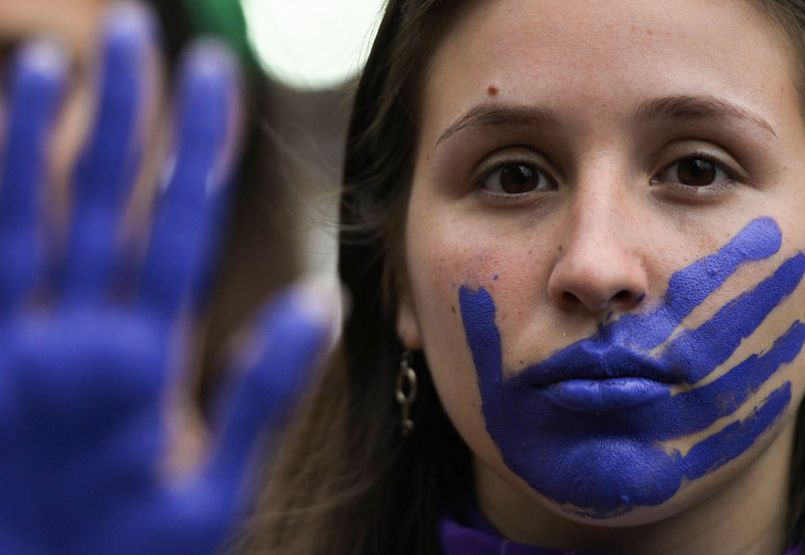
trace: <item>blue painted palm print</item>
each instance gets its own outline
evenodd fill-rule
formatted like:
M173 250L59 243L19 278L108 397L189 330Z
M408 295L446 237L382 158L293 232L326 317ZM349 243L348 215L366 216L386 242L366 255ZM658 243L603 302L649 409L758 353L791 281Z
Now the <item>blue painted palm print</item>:
M805 256L800 252L785 261L755 287L726 303L707 321L695 329L679 329L682 321L742 265L765 259L780 251L782 235L773 219L763 218L753 221L716 253L701 259L671 276L662 305L651 313L626 315L600 327L596 334L556 351L549 358L504 378L500 332L495 324L496 306L487 290L461 287L459 297L465 331L477 371L486 426L508 467L537 491L578 514L601 518L618 515L640 506L656 506L671 498L685 482L703 477L746 451L781 415L792 399L791 384L787 381L772 391L746 416L715 425L719 419L735 414L781 367L797 358L805 340L805 325L797 319L766 351L753 354L716 378L706 380L801 282L805 268ZM642 402L619 411L617 394L603 413L565 407L556 385L583 384L589 379L615 381L619 378L636 378L636 387L644 387L640 378L658 387ZM717 429L684 453L663 446L663 442L711 429ZM691 384L674 392L673 385Z

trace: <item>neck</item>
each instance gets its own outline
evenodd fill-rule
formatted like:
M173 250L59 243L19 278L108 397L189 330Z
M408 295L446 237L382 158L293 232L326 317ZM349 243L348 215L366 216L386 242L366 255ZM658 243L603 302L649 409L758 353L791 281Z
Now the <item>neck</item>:
M707 553L711 555L765 555L783 553L785 546L788 488L794 428L793 418L782 426L778 434L756 459L743 468L723 468L708 486L711 491L697 492L698 499L693 499L673 498L664 506L626 517L633 520L580 522L566 517L548 508L546 503L524 493L528 486L511 484L479 460L475 460L475 480L480 510L504 537L513 541L550 548L602 553L685 555L692 553Z

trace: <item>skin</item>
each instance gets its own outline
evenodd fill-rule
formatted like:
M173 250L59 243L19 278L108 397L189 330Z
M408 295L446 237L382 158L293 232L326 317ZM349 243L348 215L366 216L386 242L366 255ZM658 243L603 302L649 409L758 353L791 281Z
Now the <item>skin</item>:
M784 411L749 447L717 469L684 484L666 501L592 519L536 490L506 463L488 428L459 298L461 288L484 290L494 299L505 380L569 345L596 335L600 325L633 314L650 314L663 307L671 276L699 259L714 254L757 218L774 218L783 240L772 255L742 265L680 323L680 329L694 329L711 319L723 305L752 288L805 248L805 223L802 214L805 131L794 81L792 47L766 17L746 3L704 0L565 2L489 0L471 5L449 29L430 61L423 94L419 143L407 220L405 256L408 286L399 303L398 334L407 348L424 349L443 406L473 453L478 506L495 527L508 539L550 547L620 553L782 553L793 418L805 390L800 357L780 367L750 398L714 428L746 419L775 390L790 382L791 398ZM708 379L721 377L745 358L769 349L803 314L805 292L800 284L775 307ZM680 95L721 100L751 113L751 117L728 116L635 118L635 107L653 99ZM533 119L506 126L486 124L455 125L478 105L551 108L556 118L550 125ZM535 190L516 196L504 193L492 168L499 162L525 164L544 173ZM711 157L729 172L716 174L712 185L697 188L680 185L677 161L694 155ZM717 428L673 438L661 448L685 453Z

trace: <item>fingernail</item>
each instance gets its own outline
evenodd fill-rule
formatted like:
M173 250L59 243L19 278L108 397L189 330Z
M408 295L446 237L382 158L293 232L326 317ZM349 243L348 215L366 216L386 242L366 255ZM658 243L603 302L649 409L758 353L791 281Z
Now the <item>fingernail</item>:
M55 39L48 37L30 41L21 47L15 59L17 64L24 65L28 71L32 71L49 78L61 78L67 73L69 65L68 56L62 44Z
M36 86L37 94L46 94L54 100L61 98L70 71L69 58L61 43L49 37L44 37L28 41L15 52L9 67L9 78L2 81L2 88L3 96L9 98L14 91L27 96L31 94L31 86Z
M197 87L203 85L213 90L220 91L222 85L227 88L225 94L230 98L234 96L235 90L239 83L238 63L227 47L217 41L204 39L193 44L183 56L181 81L188 85L192 84Z
M148 8L138 2L128 1L120 1L113 4L107 9L104 15L104 33L107 40L131 40L136 41L144 39L161 46L162 38L159 22L155 14Z
M237 59L228 47L221 42L213 39L202 39L197 41L188 49L184 55L183 65L184 71L198 79L207 80L222 80L233 85L239 84L239 66Z
M240 122L241 83L237 61L228 48L218 41L202 40L194 43L183 56L178 81L179 96L182 100L179 110L177 128L195 134L199 133L208 138L210 144L216 147L214 164L208 176L207 191L210 196L228 190L233 162L239 143Z

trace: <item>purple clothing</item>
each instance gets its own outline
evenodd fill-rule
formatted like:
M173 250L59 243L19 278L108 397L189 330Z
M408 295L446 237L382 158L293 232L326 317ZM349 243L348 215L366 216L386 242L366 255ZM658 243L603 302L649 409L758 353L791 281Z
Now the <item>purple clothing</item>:
M461 524L455 518L448 516L443 517L439 524L439 533L443 555L596 555L588 552L573 551L544 548L516 543L503 539L483 517L476 513L469 516L467 524ZM803 555L803 548L800 546L788 551L783 555Z

